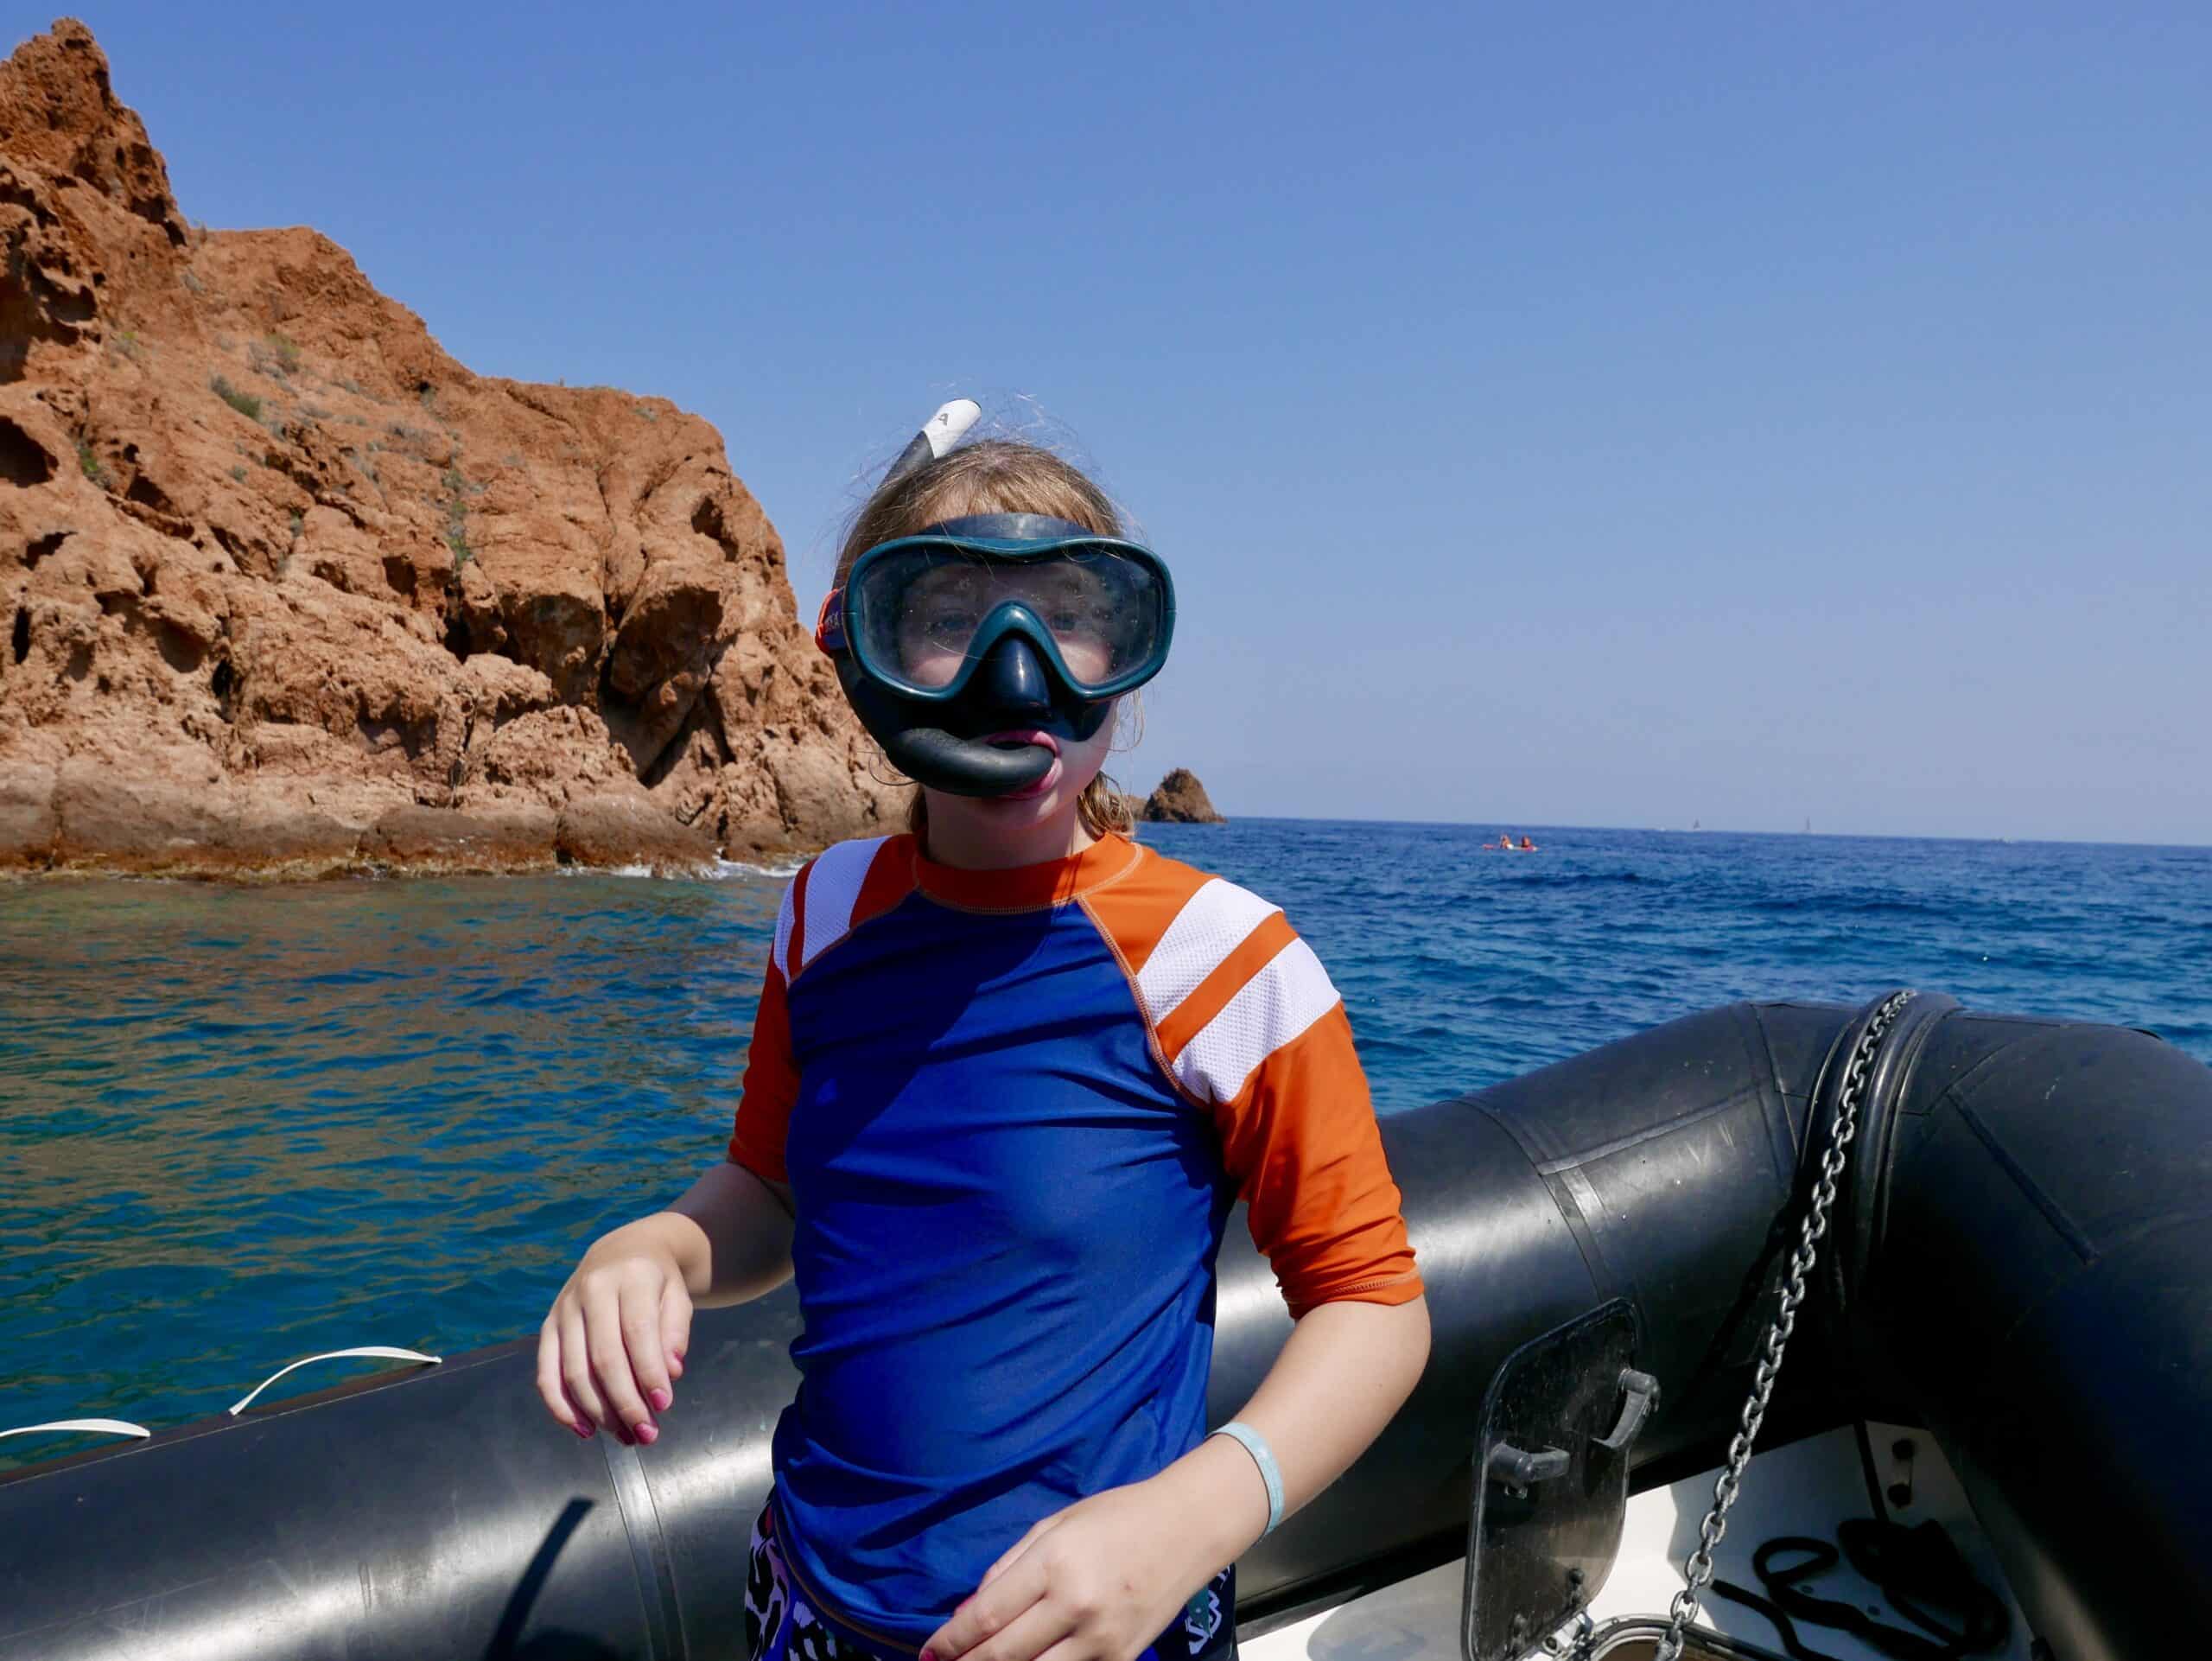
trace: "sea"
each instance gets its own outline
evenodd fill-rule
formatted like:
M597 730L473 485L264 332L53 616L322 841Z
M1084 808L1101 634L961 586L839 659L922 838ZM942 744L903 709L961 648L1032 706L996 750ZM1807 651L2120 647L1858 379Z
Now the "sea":
M0 884L0 1429L69 1416L117 1417L157 1428L219 1410L289 1360L325 1350L381 1344L446 1354L533 1332L577 1255L599 1231L666 1203L722 1152L785 872L728 867L717 881L595 875L245 887L105 878ZM1379 1111L1386 1114L1489 1085L1681 1015L1733 999L1808 998L1854 1005L1899 984L1945 991L1982 1010L2085 1018L2147 1028L2212 1063L2212 849L1547 828L1517 824L1534 852L1486 851L1501 827L1253 819L1221 826L1145 826L1147 842L1268 895L1313 945L1344 994ZM0 1466L86 1445L27 1437L0 1444ZM339 1382L353 1362L295 1373L276 1393Z

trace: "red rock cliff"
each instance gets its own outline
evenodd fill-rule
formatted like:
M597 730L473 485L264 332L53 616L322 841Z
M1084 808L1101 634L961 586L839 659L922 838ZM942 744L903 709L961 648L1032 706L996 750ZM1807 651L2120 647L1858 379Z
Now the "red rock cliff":
M874 828L896 805L868 767L873 753L797 618L779 539L706 423L658 398L475 377L443 352L415 315L373 289L344 250L309 229L207 232L187 223L140 119L113 97L106 60L84 25L65 20L0 67L0 867L321 870L366 864L501 869L567 861L667 863L804 848Z

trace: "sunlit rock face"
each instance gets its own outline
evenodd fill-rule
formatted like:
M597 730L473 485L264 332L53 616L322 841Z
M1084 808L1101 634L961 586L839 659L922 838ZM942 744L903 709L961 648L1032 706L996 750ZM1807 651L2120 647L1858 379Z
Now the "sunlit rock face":
M413 312L375 290L344 250L310 229L212 232L185 220L140 118L114 99L106 60L83 25L65 21L0 65L0 867L307 873L360 865L502 869L568 862L670 866L795 850L889 827L902 803L797 617L780 540L705 422L658 398L476 377L444 353Z
M1211 803L1202 784L1188 768L1176 768L1168 773L1144 805L1141 818L1148 823L1227 823Z

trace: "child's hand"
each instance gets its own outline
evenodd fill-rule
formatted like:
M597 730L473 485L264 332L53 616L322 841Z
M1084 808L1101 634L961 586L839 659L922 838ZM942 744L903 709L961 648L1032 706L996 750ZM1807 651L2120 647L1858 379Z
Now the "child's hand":
M1038 1523L987 1572L980 1588L924 1645L920 1661L1030 1661L1050 1649L1056 1661L1129 1661L1166 1629L1192 1594L1257 1537L1266 1516L1265 1499L1255 1474L1248 1485L1255 1493L1186 1480L1198 1473L1178 1466L1155 1479L1095 1494Z
M537 1385L553 1417L586 1438L602 1425L625 1441L652 1443L659 1433L652 1414L672 1404L672 1380L681 1376L693 1304L675 1252L648 1219L613 1231L592 1245L563 1289L541 1327Z

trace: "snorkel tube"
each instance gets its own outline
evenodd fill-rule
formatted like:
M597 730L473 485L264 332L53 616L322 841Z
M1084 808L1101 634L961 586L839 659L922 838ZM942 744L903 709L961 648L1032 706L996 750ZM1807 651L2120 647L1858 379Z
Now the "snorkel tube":
M861 722L895 767L925 786L969 798L1002 798L1039 782L1057 760L1054 750L1039 743L1003 747L988 741L988 734L1014 729L1045 729L1078 741L1093 736L1109 712L1112 700L1085 702L1067 709L1027 643L1012 638L1000 641L977 666L967 694L957 704L935 704L906 696L868 676L849 647L831 652L841 686ZM979 405L962 398L944 404L932 415L888 469L875 492L878 497L925 464L946 454L981 416ZM948 717L971 730L963 732L945 724Z
M929 461L944 455L981 417L980 406L972 399L958 398L943 404L893 461L875 490L878 495Z

